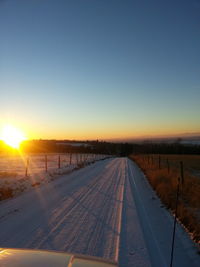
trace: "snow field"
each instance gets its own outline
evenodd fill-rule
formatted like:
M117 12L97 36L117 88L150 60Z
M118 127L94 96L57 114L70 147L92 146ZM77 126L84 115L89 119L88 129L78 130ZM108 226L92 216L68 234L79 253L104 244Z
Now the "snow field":
M14 196L19 194L24 191L28 190L32 188L49 182L55 179L61 174L66 174L70 172L80 166L86 164L103 159L107 157L106 155L84 154L30 154L32 155L14 156L9 155L5 156L1 155L0 158L0 190L4 191L3 190L7 188L11 189ZM4 199L3 195L0 191L0 198ZM59 166L59 159L60 161L60 169ZM46 163L47 165L47 172L46 169ZM28 166L26 165L28 160Z

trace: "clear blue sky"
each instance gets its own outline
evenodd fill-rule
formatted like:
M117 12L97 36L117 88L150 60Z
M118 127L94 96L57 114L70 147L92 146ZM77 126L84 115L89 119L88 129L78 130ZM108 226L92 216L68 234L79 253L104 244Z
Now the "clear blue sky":
M90 139L125 138L150 135L162 135L200 132L200 0L131 0L0 0L0 108L0 124L10 123L23 129L30 138L53 138Z

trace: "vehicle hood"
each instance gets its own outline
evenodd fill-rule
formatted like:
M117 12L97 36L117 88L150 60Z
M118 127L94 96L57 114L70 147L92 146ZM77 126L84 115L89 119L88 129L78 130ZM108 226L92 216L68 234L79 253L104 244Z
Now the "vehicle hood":
M94 257L82 255L73 254L69 253L52 251L28 249L18 249L4 248L0 248L0 266L3 267L14 267L12 266L19 267L113 267L118 265L115 262L107 261L101 258Z

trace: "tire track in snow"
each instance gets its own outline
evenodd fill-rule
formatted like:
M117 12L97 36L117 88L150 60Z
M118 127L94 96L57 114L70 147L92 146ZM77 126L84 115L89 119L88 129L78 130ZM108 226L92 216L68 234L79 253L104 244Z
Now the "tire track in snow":
M113 221L106 221L106 218L108 218L111 212L109 210L112 205L112 197L108 197L110 198L105 198L104 201L100 201L101 205L101 210L99 211L102 215L101 216L97 218L91 223L88 215L87 218L86 216L84 223L86 223L91 230L92 228L92 233L89 237L89 238L87 242L87 246L84 251L88 254L97 255L96 253L98 253L98 255L102 255L102 250L104 250L104 256L106 256L104 246L102 249L102 246L99 241L100 240L105 236L104 238L108 238L105 235L106 229L104 228L110 228L113 232L113 229L108 225ZM106 181L107 186L108 186L107 191L108 193L111 188L115 193L116 189L112 186L116 184L116 173L114 172L112 178L110 175L110 184ZM81 239L85 240L88 238L84 235L88 235L88 233L84 233L78 238ZM105 192L106 188L104 186L104 195L106 195ZM88 206L90 206L90 203L87 203ZM98 203L95 203L95 207L96 205ZM91 201L88 198L89 202ZM116 232L115 230L115 234L117 234ZM92 199L95 198L94 196ZM98 214L97 211L96 214ZM98 202L98 197L97 200Z
M21 198L12 200L12 204L1 205L2 208L10 206L11 208L20 207L20 216L14 214L0 223L0 227L5 230L2 241L3 246L62 250L98 256L110 259L118 259L118 248L120 229L122 199L125 174L125 159L113 159L98 163L87 167L74 174L62 178L59 183L59 179L46 186L50 189L40 188L40 194L45 195L45 207L37 206L40 201L34 201L32 194L27 194ZM9 230L14 234L11 236ZM73 181L72 177L77 180ZM12 219L15 223L11 222Z
M104 218L108 218L112 219L112 216L108 216L112 213L109 213L109 207L113 206L112 205L112 197L110 197L109 199L108 197L107 203L106 205L106 201L103 205L104 207L108 207L107 209L103 209L105 210L104 212L104 216L103 220L104 222ZM114 183L118 183L116 185L116 189L115 188L113 188L114 190L112 191L116 191L117 188L120 186L120 175L117 175L118 172L118 174L121 172L117 171L117 174L116 171L113 173L113 179ZM104 231L104 227L101 227L101 225L97 223L96 225L96 229L95 229L98 234L98 229L99 227L100 231L99 235L97 234L98 237L99 237L104 234L103 229ZM118 245L116 241L116 246L115 244L116 249L115 254L115 259L116 257L116 253ZM116 235L119 236L119 232L117 231L116 230ZM117 229L118 230L117 228L113 226L113 229ZM114 218L113 222L116 221ZM97 238L96 238L96 241L99 239ZM98 245L96 245L94 246L98 247ZM97 244L95 243L99 244L97 242L94 243ZM90 243L93 244L93 242ZM119 189L118 192L120 191ZM117 219L119 219L118 217Z
M120 187L119 202L120 202L119 207L118 224L117 229L118 233L116 243L116 248L115 261L118 262L119 256L120 239L121 228L122 224L122 212L123 204L124 194L124 190L126 174L127 163L126 161L126 165L123 169L124 174L123 172L123 174L124 178L121 184L120 183ZM121 170L122 172L122 169Z
M91 188L85 187L87 188L83 187L83 190L78 191L78 198L74 197L74 202L71 203L71 207L66 206L65 210L66 216L62 217L62 219L59 219L57 225L56 224L50 233L49 233L48 237L45 238L45 240L42 240L39 245L38 248L42 248L42 245L47 241L49 236L51 236L55 231L55 235L59 230L59 227L63 228L63 221L67 221L67 217L70 218L72 213L73 215L73 220L71 223L72 225L76 225L77 216L72 212L77 210L81 203L85 203L85 206L87 206L87 210L83 209L81 213L82 214L78 214L78 219L80 223L84 225L84 224L88 223L89 226L89 222L86 222L88 216L86 216L88 208L88 207L90 203L86 203L87 199L89 199L93 196L90 195L94 192L95 187L99 186L97 187L99 188L104 187L104 191L106 190L105 185L106 181L103 180L98 177L91 183ZM77 236L76 232L76 228L73 229L75 235L70 234L71 238L71 243L69 238L70 248L75 247L76 247L74 244L78 237L83 239L83 235L78 234ZM104 207L105 207L105 203L103 202L100 204ZM84 204L81 204L82 208ZM69 213L66 211L69 210ZM64 249L66 250L66 246ZM95 196L92 197L95 198ZM97 205L97 203L94 204ZM73 208L72 209L72 210L69 209ZM102 218L105 219L105 217ZM71 229L68 230L71 231Z

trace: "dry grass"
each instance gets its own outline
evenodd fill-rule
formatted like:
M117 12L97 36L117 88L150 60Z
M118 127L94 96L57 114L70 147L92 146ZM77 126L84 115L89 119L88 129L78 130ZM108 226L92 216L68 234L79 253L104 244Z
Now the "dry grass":
M179 168L180 164L180 161L182 161L184 166L184 170L187 172L188 172L193 175L196 174L200 176L200 156L198 155L160 155L161 162L161 167L163 168L167 168L167 160L171 169L175 169ZM159 159L159 155L149 155L150 159L153 159L154 162L158 164Z
M0 200L2 200L13 197L13 190L9 187L5 188L4 186L4 188L0 188Z
M178 211L178 217L181 222L188 230L192 235L195 242L200 243L200 177L194 176L190 170L195 168L197 171L200 167L200 156L168 155L164 155L160 156L160 166L159 163L159 155L135 155L131 157L140 167L144 172L149 180L150 183L155 190L162 201L166 206L169 209L173 212L175 208L176 193L177 191L178 177L180 177L180 161L183 161L184 169L184 184L181 184ZM169 163L169 167L168 169L167 159Z
M11 177L12 178L17 176L17 172L10 172L4 171L0 171L0 178L7 178Z

